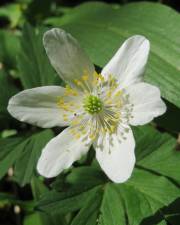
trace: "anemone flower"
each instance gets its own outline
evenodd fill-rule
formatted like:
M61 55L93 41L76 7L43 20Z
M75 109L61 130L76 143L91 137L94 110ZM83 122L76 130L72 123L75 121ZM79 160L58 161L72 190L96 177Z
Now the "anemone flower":
M166 107L161 98L159 89L153 85L143 82L143 74L145 66L147 62L150 46L149 42L145 37L138 35L133 36L126 40L113 57L102 70L99 74L95 71L94 66L89 59L78 43L76 39L61 29L55 28L48 31L44 34L43 41L46 52L52 65L61 78L67 83L66 87L56 86L47 86L24 90L11 98L8 106L8 110L12 116L21 121L26 122L44 128L51 128L57 126L67 127L57 136L51 140L47 144L44 148L38 162L37 167L38 172L43 176L48 178L56 176L64 170L68 168L83 155L87 153L92 143L96 153L96 158L102 169L113 182L120 183L124 182L131 176L135 163L135 142L130 125L134 126L146 124L156 117L162 114L166 111Z

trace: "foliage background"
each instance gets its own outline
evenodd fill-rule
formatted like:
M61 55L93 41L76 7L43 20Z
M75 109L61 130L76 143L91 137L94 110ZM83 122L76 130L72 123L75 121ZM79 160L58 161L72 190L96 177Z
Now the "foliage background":
M5 225L133 225L180 225L180 219L180 162L179 146L180 116L180 60L180 19L178 11L180 10L180 2L173 0L163 0L147 2L126 0L112 1L101 1L91 2L76 0L69 1L65 0L23 0L7 1L1 0L0 6L0 133L0 224ZM49 28L58 26L63 27L77 38L90 56L99 71L123 41L129 36L137 33L147 36L151 42L151 52L145 76L145 80L160 87L164 99L168 107L167 114L153 121L150 125L139 127L133 129L137 144L136 149L137 165L132 177L127 183L118 185L112 184L100 170L94 157L93 149L83 158L77 162L69 169L55 179L46 180L38 175L36 171L36 163L43 147L52 137L61 132L62 128L55 128L51 130L44 130L19 122L11 117L6 110L9 98L20 90L33 87L54 84L63 84L49 63L42 45L42 33Z

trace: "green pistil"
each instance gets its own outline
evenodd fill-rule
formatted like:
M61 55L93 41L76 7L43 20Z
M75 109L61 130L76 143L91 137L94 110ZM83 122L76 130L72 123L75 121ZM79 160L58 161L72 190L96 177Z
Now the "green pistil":
M102 109L103 105L101 101L97 96L91 95L87 97L84 100L84 105L83 105L86 112L90 113L91 114L99 113Z

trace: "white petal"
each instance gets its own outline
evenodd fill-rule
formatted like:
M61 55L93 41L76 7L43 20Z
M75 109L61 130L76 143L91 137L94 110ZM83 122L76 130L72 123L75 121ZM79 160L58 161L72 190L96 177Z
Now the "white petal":
M19 120L25 122L38 126L45 128L48 128L56 126L64 126L69 125L69 123L73 116L73 113L69 114L68 113L69 118L69 121L64 121L63 116L64 113L68 114L57 105L58 99L58 97L62 96L64 93L65 88L57 86L46 86L44 87L40 87L26 90L21 92L14 96L9 100L8 109L9 113L14 117Z
M88 151L91 143L92 142L87 139L83 139L85 138L83 137L79 139L74 138L70 132L70 128L66 128L63 132L56 137L51 140L45 147L43 150L38 162L37 169L40 174L48 178L54 177L56 176L65 169L69 168L72 164L73 162L77 160Z
M95 147L96 151L96 157L101 167L109 178L114 182L117 183L122 183L126 181L131 175L135 164L135 157L134 153L135 143L134 138L132 132L130 128L128 133L126 133L126 140L123 139L121 134L121 130L120 127L117 133L112 135L106 134L105 137L101 136L98 139Z
M129 95L129 99L130 103L134 104L133 110L132 113L133 118L130 119L130 124L133 125L141 125L145 124L149 122L155 117L162 115L166 110L166 106L164 102L162 100L160 96L160 92L159 88L156 87L147 83L145 83L141 82L130 86L126 90Z
M126 40L116 53L114 56L107 65L106 65L102 71L102 74L106 77L110 75L114 75L119 82L121 86L122 87L126 87L131 84L137 82L141 81L142 77L148 57L150 45L148 40L144 37L139 35L135 35Z
M68 32L67 34L64 30L57 28L53 28L45 33L43 39L44 47L52 65L63 80L71 84L74 79L79 79L86 71L91 76L94 72L94 67L85 53L78 43L76 39L72 37Z

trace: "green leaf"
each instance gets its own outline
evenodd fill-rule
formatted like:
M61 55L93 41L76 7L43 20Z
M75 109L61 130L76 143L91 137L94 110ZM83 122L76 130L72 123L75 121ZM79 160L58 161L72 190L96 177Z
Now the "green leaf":
M29 215L26 215L23 222L23 225L67 225L67 224L64 218L60 215L55 215L51 216L41 212L35 212Z
M7 125L7 119L10 118L10 115L8 114L7 107L9 99L12 96L16 93L17 93L18 89L13 84L10 79L7 75L3 70L0 70L0 87L1 91L0 98L0 117L1 125L3 128L2 124L4 119L6 119L6 124L4 125Z
M1 178L5 175L8 170L15 162L18 158L21 151L21 148L16 147L19 146L22 141L22 138L7 138L5 139L0 139L0 178Z
M19 22L22 15L22 9L21 5L16 3L11 3L13 4L8 4L4 6L3 5L0 9L0 17L4 17L8 19L10 23L10 27L13 28L17 26Z
M137 154L137 168L134 169L132 177L125 183L121 184L114 184L107 181L107 180L98 169L94 167L84 166L77 168L73 168L71 172L66 179L66 186L60 190L62 192L54 192L46 193L39 202L37 208L48 213L59 212L65 214L80 209L80 210L71 223L71 225L81 225L85 224L92 225L108 225L110 224L115 225L119 224L124 225L128 224L133 225L146 225L150 224L167 225L165 217L169 213L167 206L177 199L180 195L180 190L168 177L177 181L179 178L179 167L177 162L172 169L172 163L169 169L168 166L168 162L173 162L175 156L179 159L180 155L179 152L173 152L175 139L166 133L162 134L150 126L144 126L133 129L137 143L136 156ZM161 168L156 166L147 168L148 160L151 156L153 160L162 161ZM166 156L168 151L165 163L163 154ZM168 210L164 211L164 207Z
M31 179L36 170L36 165L42 149L45 145L53 136L52 131L50 130L46 130L39 133L33 135L28 138L10 138L0 139L0 178L4 176L7 171L11 166L15 164L15 180L17 181L23 186L31 181Z
M138 134L140 138L138 139L137 146L137 154L138 160L137 165L150 170L171 178L179 182L180 183L179 163L180 159L180 152L176 150L176 144L177 146L176 140L166 133L164 134L159 133L149 126L144 126L144 128L136 128L136 133L135 131L136 137Z
M84 205L84 206L79 213L72 222L71 224L74 225L83 225L85 224L90 225L97 224L99 212L99 205L101 204L102 200L102 189L99 188L94 190L97 190L91 194L93 195L88 195L87 197L87 201Z
M136 169L133 174L132 178L125 184L119 189L122 197L124 200L126 211L128 215L128 219L130 224L137 224L137 225L141 222L142 218L148 217L154 214L160 209L167 206L179 196L180 192L178 188L172 183L167 179L163 177L155 175L145 171Z
M65 218L58 212L52 215L48 215L42 212L36 212L31 215L26 217L24 223L26 224L24 225L28 224L31 225L29 224L35 225L33 224L42 225L59 225L59 224L63 225L67 225ZM47 186L43 183L42 179L36 177L33 177L32 181L31 179L31 187L34 199L36 201L40 199L41 195L42 195L48 192L48 190Z
M84 187L83 187L76 190L70 190L60 193L52 191L43 196L41 200L38 203L37 209L40 210L45 211L48 213L54 214L57 213L61 213L63 214L78 210L79 209L86 203L87 197L93 195L95 191L96 192L99 187L96 187L89 190L84 190Z
M43 222L39 213L33 213L33 214L25 216L23 223L23 225L35 225L33 224L39 225L43 225Z
M33 177L33 179L31 181L31 187L33 196L35 200L38 200L42 194L46 193L49 189L48 188L43 182L43 181L37 178L38 177Z
M20 45L18 36L18 32L14 31L10 31L1 29L0 34L0 39L1 43L0 48L0 62L8 68L6 69L12 68L16 68L17 63L16 62L16 58L17 54L19 54L20 49Z
M21 76L20 78L25 89L26 88L31 88L39 86L44 86L54 84L54 81L56 77L53 69L49 62L43 46L42 39L42 34L44 30L45 29L39 29L35 31L30 25L26 24L23 30L23 34L21 40L21 47L22 49L18 57L19 72Z
M60 26L75 36L87 52L95 64L102 67L108 62L123 42L124 40L133 35L138 34L144 35L150 40L151 46L151 52L144 80L161 88L162 96L170 102L180 107L180 91L179 93L180 85L179 57L180 35L180 30L176 28L180 26L180 17L178 13L172 9L161 4L152 3L148 2L128 4L121 7L115 7L107 4L97 3L85 3L75 8L73 12L67 14L58 21L52 24L54 26Z
M99 171L99 169L93 167L83 166L78 168L77 168L71 173L67 176L66 180L69 184L74 185L78 184L79 186L84 188L85 189L86 189L102 184L102 180L105 179L106 179L105 174L101 171ZM78 188L76 185L75 188Z
M31 179L36 170L36 168L37 162L43 148L47 143L53 136L53 134L51 130L45 130L32 136L24 141L19 145L20 150L21 148L21 153L17 160L16 159L15 170L15 177L16 181L23 186L31 181Z
M102 224L106 225L110 224L114 225L119 224L125 224L124 210L121 199L118 192L117 191L113 185L109 184L108 184L103 187L103 188L98 191L100 192L95 193L93 197L91 197L87 203L75 218L72 223L72 225L81 225L86 224L86 220L88 225L98 224Z

